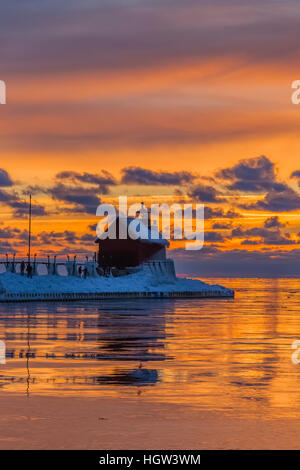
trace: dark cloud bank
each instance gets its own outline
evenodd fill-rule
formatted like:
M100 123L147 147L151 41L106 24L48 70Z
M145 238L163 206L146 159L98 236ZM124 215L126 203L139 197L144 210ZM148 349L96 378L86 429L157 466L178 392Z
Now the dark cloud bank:
M280 277L300 277L300 250L295 249L287 252L281 251L262 252L258 251L232 250L225 252L213 247L205 247L201 251L189 252L182 249L176 250L172 252L172 257L175 259L176 269L179 274L188 274L195 276L210 277L208 276L233 277L249 276L258 277L269 277L273 278Z

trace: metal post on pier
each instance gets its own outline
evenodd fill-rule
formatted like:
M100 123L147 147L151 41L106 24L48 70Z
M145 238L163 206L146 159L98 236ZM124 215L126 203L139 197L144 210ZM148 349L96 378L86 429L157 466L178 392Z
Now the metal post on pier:
M28 267L30 270L31 254L31 216L32 212L31 199L31 193L29 196L29 222L28 239Z
M74 255L73 266L73 275L75 276L77 275L76 268L76 255Z
M33 275L37 274L37 270L36 257L38 255L34 254L33 269Z
M14 252L13 257L11 269L11 272L14 273L15 273L15 258L16 254Z
M57 268L56 259L56 255L54 255L53 264L53 269L52 273L53 275L57 275Z

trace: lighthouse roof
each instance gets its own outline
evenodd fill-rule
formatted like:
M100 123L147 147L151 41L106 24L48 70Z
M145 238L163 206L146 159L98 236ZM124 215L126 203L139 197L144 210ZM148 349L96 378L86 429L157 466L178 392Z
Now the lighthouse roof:
M120 228L120 224L124 224L128 226L126 228L128 237L136 239L136 238L132 237L131 234L136 233L133 226L131 223L138 220L143 226L140 225L140 230L141 235L137 239L142 243L156 243L166 247L170 246L169 245L169 241L165 238L163 236L161 232L157 230L152 230L150 225L146 226L143 222L142 219L138 219L133 217L122 218L118 216L110 225L110 228L114 224L116 224L116 237L119 238L118 236ZM101 239L97 237L95 243L101 242ZM106 232L109 228L107 225Z

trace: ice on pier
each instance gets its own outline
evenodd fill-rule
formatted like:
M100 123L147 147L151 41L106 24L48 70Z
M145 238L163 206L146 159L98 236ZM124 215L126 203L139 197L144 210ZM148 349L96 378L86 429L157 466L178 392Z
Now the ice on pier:
M223 292L224 296L232 294L231 290L219 285L210 285L197 279L182 278L174 277L174 279L167 278L163 279L156 276L150 271L142 271L119 277L107 277L101 276L82 278L74 276L48 275L37 275L30 278L16 273L6 272L0 274L0 293L14 294L23 293L33 293L37 294L54 293L94 293L117 292L121 293L128 292L198 292L205 291L213 293L215 291Z

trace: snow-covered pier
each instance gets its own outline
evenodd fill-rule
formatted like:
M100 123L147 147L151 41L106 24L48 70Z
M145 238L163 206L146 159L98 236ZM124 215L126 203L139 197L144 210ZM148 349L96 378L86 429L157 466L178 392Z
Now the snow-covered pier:
M20 267L12 269L12 265L6 266L7 271L0 273L0 302L62 301L71 301L117 299L122 298L126 299L140 298L144 299L191 298L218 298L225 297L229 298L234 296L234 291L218 285L210 285L199 280L176 277L172 260L160 261L145 263L135 272L123 276L115 277L111 274L108 276L98 275L95 262L86 260L86 265L82 262L77 262L74 270L74 261L68 260L64 263L56 263L64 268L62 273L58 274L59 269L55 270L52 262L49 270L44 271L44 274L38 274L38 268L32 277L25 273L22 275L19 269ZM90 266L85 274L78 275L79 266Z

